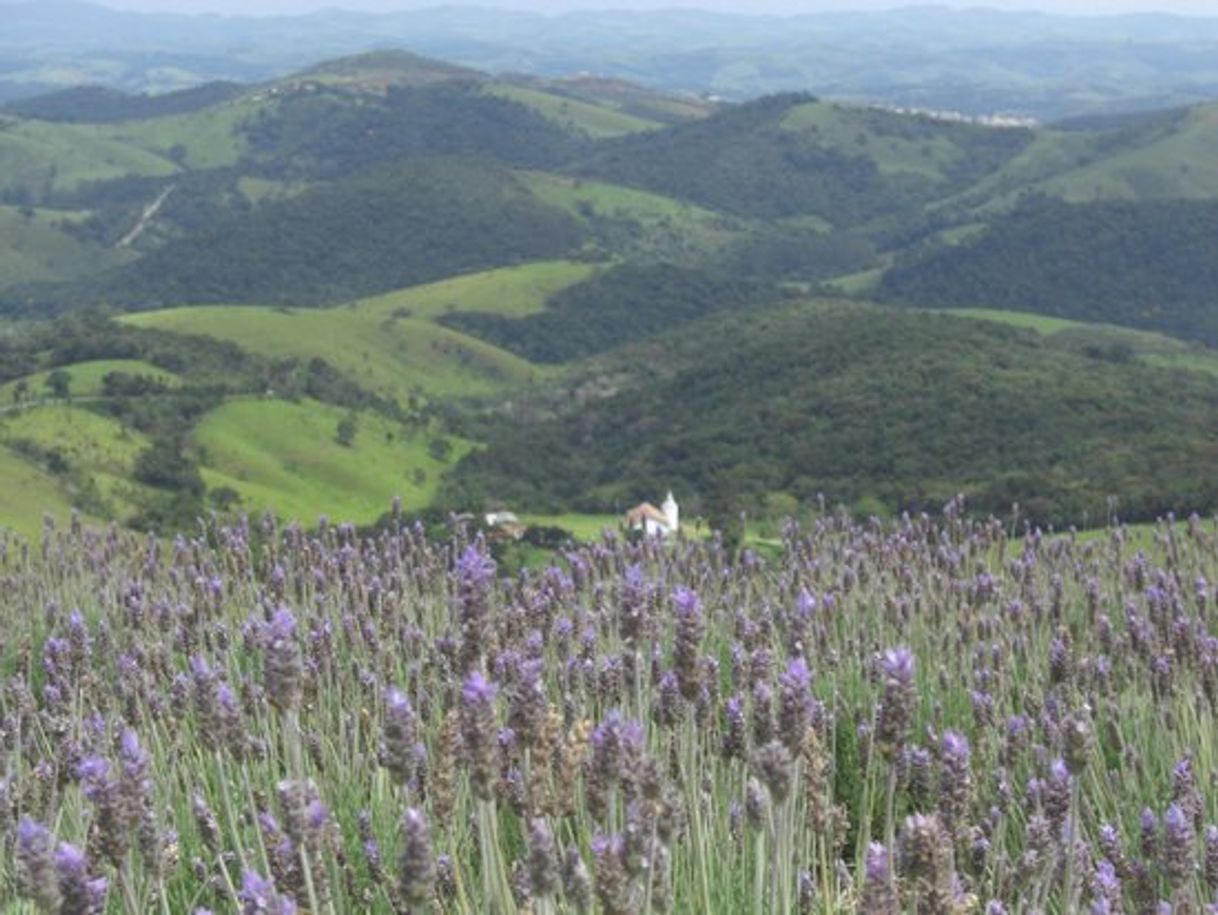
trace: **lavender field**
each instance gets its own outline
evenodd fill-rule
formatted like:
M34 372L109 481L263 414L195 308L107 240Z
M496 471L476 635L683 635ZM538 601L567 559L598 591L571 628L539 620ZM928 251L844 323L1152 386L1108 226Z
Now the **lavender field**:
M970 521L952 504L941 519L857 524L840 515L786 531L780 556L729 558L716 541L630 544L613 535L555 558L553 567L505 580L478 539L432 544L406 521L368 540L346 526L205 528L172 542L107 531L49 530L41 545L0 545L0 913L642 912L1197 913L1218 909L1218 786L1214 785L1218 534L1210 522L1166 523L1136 544L1121 527L1094 541L1032 535L1013 540L998 522Z

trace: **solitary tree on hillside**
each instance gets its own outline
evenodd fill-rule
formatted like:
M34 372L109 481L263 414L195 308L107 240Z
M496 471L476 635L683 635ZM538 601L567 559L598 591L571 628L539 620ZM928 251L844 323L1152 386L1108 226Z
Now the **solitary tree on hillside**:
M345 447L350 447L353 443L357 430L357 420L354 412L347 412L337 424L335 438L337 443Z
M56 369L49 374L46 380L45 384L53 398L68 401L70 398L71 374L64 369Z

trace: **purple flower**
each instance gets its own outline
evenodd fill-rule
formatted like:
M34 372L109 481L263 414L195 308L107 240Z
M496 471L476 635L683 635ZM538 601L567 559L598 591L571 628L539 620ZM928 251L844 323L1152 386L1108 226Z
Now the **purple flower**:
M470 775L471 785L477 798L483 801L491 801L496 772L496 761L495 738L497 733L495 709L496 686L485 678L480 671L475 671L466 680L462 688L460 712L462 742Z
M296 637L297 621L291 610L281 606L274 614L268 628L268 640L264 654L264 674L268 701L283 713L293 710L299 705L303 687L303 665L300 647Z
M881 661L883 684L882 693L877 715L875 738L880 749L891 761L908 739L911 723L910 713L915 699L914 691L915 657L906 647L898 647L884 652Z
M959 835L966 824L971 797L972 778L970 749L967 739L957 732L948 729L943 736L941 744L941 764L939 810L944 827L953 835Z
M417 741L417 725L413 709L405 695L394 686L387 691L384 727L384 743L383 764L398 785L405 785L414 774L415 761L414 748Z
M1164 867L1173 885L1179 887L1192 879L1195 866L1195 832L1192 820L1178 804L1171 804L1163 816Z
M780 678L779 714L778 718L779 736L793 753L797 753L802 745L810 722L813 698L811 692L811 675L807 665L802 657L797 657L789 662L787 669Z
M863 893L858 910L861 915L896 915L899 911L899 904L893 881L893 870L889 852L886 846L880 843L873 842L868 845L865 861L865 875Z
M494 580L496 568L494 561L484 553L479 542L468 546L457 559L454 570L456 581L456 603L461 631L460 659L464 671L472 670L479 662L491 640L493 634L490 627L490 591Z
M697 698L701 684L698 659L700 654L700 645L707 629L700 598L692 589L683 586L676 589L672 598L676 616L676 630L673 657L673 666L678 678L682 697L691 702Z
M238 894L242 907L242 915L296 915L297 909L295 901L289 896L278 894L273 880L264 878L254 871L248 870L243 873L242 887Z
M18 824L17 835L17 857L22 877L22 890L39 908L48 913L59 913L62 898L52 853L53 838L49 830L42 824L24 817Z
M414 808L409 808L404 815L402 828L403 840L399 864L398 888L403 901L412 908L425 906L433 895L436 877L436 870L427 823L422 814Z
M87 857L81 849L67 843L60 843L56 850L54 859L60 890L63 898L62 909L63 913L92 913L103 911L108 882L104 877L90 878Z

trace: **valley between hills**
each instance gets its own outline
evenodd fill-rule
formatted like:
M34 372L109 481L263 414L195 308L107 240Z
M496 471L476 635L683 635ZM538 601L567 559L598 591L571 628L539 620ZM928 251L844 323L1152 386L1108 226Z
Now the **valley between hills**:
M975 510L1035 524L1088 526L1218 506L1218 483L1208 474L1218 452L1218 163L1218 104L1043 125L999 128L782 94L734 105L647 89L617 80L497 76L400 52L380 52L327 62L271 83L212 85L159 97L80 88L13 103L0 111L0 471L0 525L34 537L46 511L143 529L186 530L200 514L272 511L310 525L320 513L372 527L396 498L437 525L450 513L508 507L547 526L587 532L639 501L678 491L687 517L723 528L745 514L756 537L774 536L779 520L822 498L866 515L932 510L961 492Z

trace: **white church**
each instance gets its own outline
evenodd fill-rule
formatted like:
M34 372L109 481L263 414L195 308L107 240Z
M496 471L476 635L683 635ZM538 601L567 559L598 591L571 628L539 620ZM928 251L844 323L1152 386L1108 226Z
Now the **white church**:
M644 536L665 538L675 536L680 530L679 507L671 491L669 491L661 507L657 508L649 502L643 502L626 513L625 518L626 529L630 531L640 531Z

